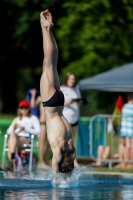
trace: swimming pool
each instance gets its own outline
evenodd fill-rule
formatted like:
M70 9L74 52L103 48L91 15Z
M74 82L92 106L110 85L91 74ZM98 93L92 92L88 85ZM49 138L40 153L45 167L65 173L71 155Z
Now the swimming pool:
M54 187L51 182L52 182L52 177L51 172L36 172L28 174L19 172L16 174L10 173L6 173L1 174L0 183L0 200L9 200L7 199L14 200L40 200L44 199L59 200L63 199L64 200L81 200L79 199L88 200L127 200L133 200L133 175L103 175L93 174L87 170L83 170L79 171L74 172L73 180L70 185L62 182L62 185L58 187Z

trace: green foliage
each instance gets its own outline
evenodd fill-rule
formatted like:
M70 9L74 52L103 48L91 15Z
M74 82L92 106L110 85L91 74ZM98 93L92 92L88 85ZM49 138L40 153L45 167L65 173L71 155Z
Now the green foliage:
M40 25L40 12L43 10L48 8L53 14L53 17L55 12L54 8L55 4L59 7L55 10L57 11L60 7L59 6L59 0L44 0L46 1L36 0L3 0L3 4L1 4L0 9L0 22L1 26L0 39L1 46L0 51L0 88L1 94L0 98L3 104L3 112L13 112L16 107L16 105L21 98L25 98L26 92L32 84L38 87L39 83L39 79L41 74L38 74L37 70L38 66L42 65L43 56L42 45L42 35ZM58 17L60 13L58 11L56 15ZM10 97L10 104L8 103Z
M87 78L110 69L123 65L123 64L132 62L133 47L133 3L129 0L92 0L88 1L84 0L82 1L76 0L78 1L65 1L62 6L63 12L66 13L64 17L63 15L58 21L58 29L56 33L60 49L61 56L63 61L64 65L61 72L63 78L68 71L74 71L79 79ZM92 115L96 113L113 113L115 103L118 94L101 92L92 92L88 91L88 95L86 91L86 95L88 98L89 104L86 108L82 106L81 111L82 116L87 115Z
M88 1L65 1L62 7L67 15L59 19L58 24L59 28L57 32L57 35L63 58L65 62L65 69L62 70L62 76L68 71L76 71L78 77L83 78L91 76L98 73L131 61L132 57L133 49L132 51L133 39L132 35L133 27L133 8L132 10L133 3L130 1L118 0L120 1L100 0L95 1L92 0Z
M54 27L53 31L56 38L59 49L59 56L58 69L62 80L67 71L74 71L79 79L85 78L116 67L126 63L132 62L133 47L133 2L129 0L82 0L84 1L74 0L69 1L67 0L44 0L4 0L0 7L0 22L1 26L0 39L1 46L0 51L0 98L4 105L3 110L7 112L13 111L17 102L26 95L25 93L31 85L36 85L38 88L43 57L42 44L42 37L39 19L40 12L48 8L52 12L53 16ZM90 99L94 99L93 103L91 104L92 112L98 111L104 112L106 111L105 100L113 97L104 93L89 92ZM110 105L113 105L113 99L110 103L108 110L111 110ZM8 97L12 97L9 104Z
M16 96L19 102L21 99L25 99L26 95L27 92L29 88L37 88L39 91L40 87L40 76L42 68L42 67L38 66L40 67L37 66L35 69L30 67L26 67L25 69L21 70L21 68L18 69L18 76L19 78L16 90L17 90L16 95ZM24 82L24 79L26 81ZM23 84L25 83L26 83L27 84ZM32 73L32 77L31 75Z

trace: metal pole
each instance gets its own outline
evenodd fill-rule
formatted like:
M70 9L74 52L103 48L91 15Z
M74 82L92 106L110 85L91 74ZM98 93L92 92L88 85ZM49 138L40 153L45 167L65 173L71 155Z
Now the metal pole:
M6 149L7 139L7 134L5 134L4 139L4 145L3 150L2 163L2 168L4 168L5 156Z
M29 168L29 172L33 171L32 170L32 161L33 149L34 135L31 135L31 142L30 155Z

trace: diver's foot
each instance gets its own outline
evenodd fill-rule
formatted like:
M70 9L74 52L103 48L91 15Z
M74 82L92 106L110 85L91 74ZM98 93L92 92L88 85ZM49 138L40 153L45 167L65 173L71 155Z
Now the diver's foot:
M53 27L52 16L48 9L40 13L40 18L41 26L44 27L49 27L49 28Z

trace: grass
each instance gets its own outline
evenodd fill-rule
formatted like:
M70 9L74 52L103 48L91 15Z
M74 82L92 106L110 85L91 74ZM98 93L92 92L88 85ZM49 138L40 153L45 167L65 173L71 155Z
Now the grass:
M0 119L4 120L5 119L11 119L11 120L15 118L17 116L14 114L0 114Z

